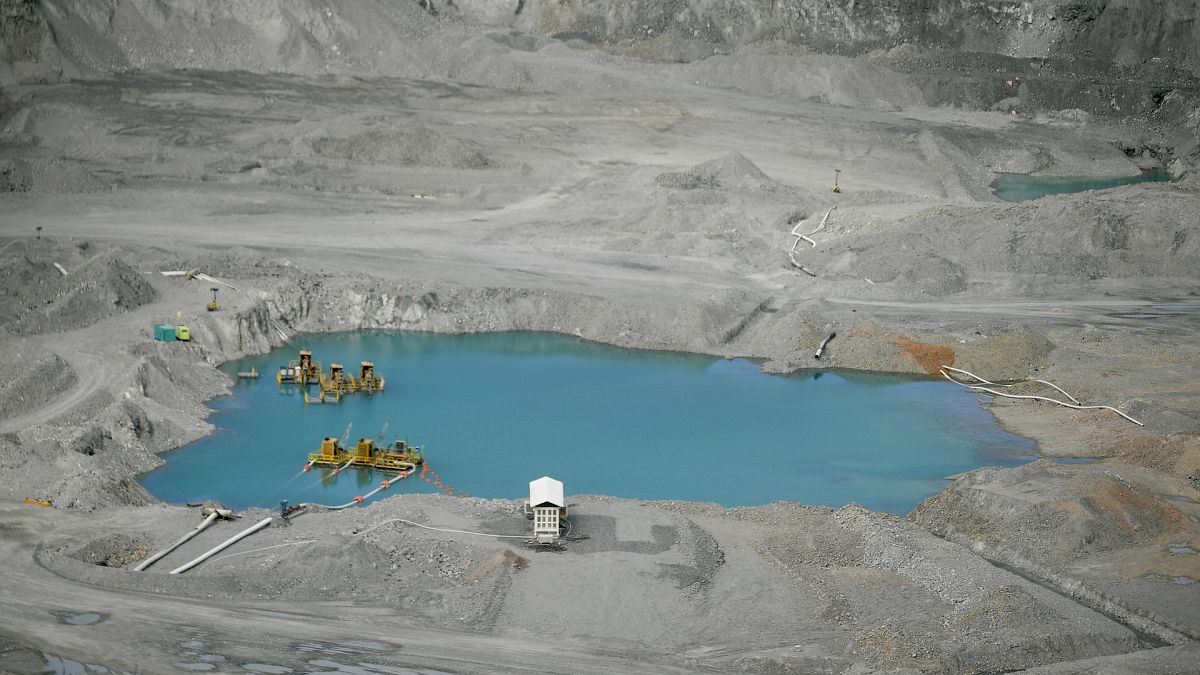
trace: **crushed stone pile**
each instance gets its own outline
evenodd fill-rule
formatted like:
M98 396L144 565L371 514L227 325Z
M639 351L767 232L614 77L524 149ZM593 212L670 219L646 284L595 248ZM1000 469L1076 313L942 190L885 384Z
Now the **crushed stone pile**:
M694 166L683 172L667 172L659 174L655 180L658 186L679 189L720 189L740 191L776 192L781 186L764 173L760 168L739 152L734 151Z
M0 360L0 419L12 419L25 412L43 406L71 388L77 381L77 375L62 358L31 340L22 339L5 342L6 358Z
M321 137L311 141L312 153L322 157L347 160L360 163L442 167L461 169L480 169L488 167L489 161L476 143L444 137L427 126L389 130L369 129L344 138Z
M81 257L79 253L67 258L67 263L58 263L69 271L65 276L53 266L61 257L52 250L38 250L37 242L30 242L30 252L20 258L10 258L7 265L0 271L0 278L17 281L4 286L19 305L15 318L6 329L17 336L73 330L154 301L158 295L141 273L126 263L115 251L105 250L83 260L78 268L70 269L71 259Z
M50 159L28 158L17 158L0 164L0 193L9 192L95 193L111 189L110 183L99 177L78 161L60 158Z

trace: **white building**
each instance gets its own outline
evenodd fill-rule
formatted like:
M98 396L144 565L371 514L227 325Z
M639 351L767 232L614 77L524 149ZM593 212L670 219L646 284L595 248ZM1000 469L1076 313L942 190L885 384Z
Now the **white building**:
M564 497L563 482L544 476L536 480L530 482L530 488L529 507L533 514L535 539L540 542L555 542L559 538L560 528L560 520L566 517L567 511Z

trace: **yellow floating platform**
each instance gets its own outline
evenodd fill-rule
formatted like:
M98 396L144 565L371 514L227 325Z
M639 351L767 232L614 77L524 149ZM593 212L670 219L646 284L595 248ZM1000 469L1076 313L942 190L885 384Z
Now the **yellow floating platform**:
M328 393L349 394L359 392L371 393L382 391L384 387L384 380L375 374L373 362L362 360L358 377L346 374L343 365L339 363L331 363L328 375L321 373L319 379L319 383L322 391Z
M313 360L311 350L300 350L298 359L290 361L288 365L279 369L276 380L278 384L296 384L305 385L318 383L322 377L321 365Z
M392 446L378 447L371 439L360 439L354 448L349 450L342 448L338 440L333 438L324 438L320 451L309 454L306 469L316 466L343 468L348 465L356 467L403 472L414 470L423 460L421 448L408 445L405 441L395 441Z

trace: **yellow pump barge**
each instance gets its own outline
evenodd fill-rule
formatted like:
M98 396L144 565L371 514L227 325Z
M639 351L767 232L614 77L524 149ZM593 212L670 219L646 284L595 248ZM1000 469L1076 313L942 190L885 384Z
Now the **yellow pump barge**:
M320 384L322 391L327 393L348 394L360 391L368 393L373 393L384 389L384 380L375 373L373 361L361 361L359 377L347 374L341 363L331 363L328 375L320 374Z
M337 439L328 437L323 440L319 451L309 454L306 469L314 465L339 468L349 464L353 466L383 470L407 472L415 469L422 461L422 452L419 447L411 446L402 440L396 441L391 446L377 447L372 439L360 439L354 448L349 450L342 448Z
M282 367L277 374L277 384L295 384L306 385L319 382L322 377L320 363L313 360L311 350L300 350L298 359L290 361L286 367Z

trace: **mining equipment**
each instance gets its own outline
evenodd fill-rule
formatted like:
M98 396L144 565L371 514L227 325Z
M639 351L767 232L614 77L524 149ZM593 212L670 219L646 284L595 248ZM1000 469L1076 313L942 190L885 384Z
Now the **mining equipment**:
M210 289L213 295L212 301L209 302L206 309L210 312L218 311L219 307L217 300L218 287L211 287Z
M384 387L384 382L383 378L376 375L373 362L367 361L360 361L360 374L358 380L358 389L368 392L382 391Z
M341 395L362 391L368 393L372 393L383 390L384 380L375 373L373 361L361 361L360 365L359 376L347 375L343 365L339 363L331 363L328 374L320 377L321 392Z
M321 376L321 367L319 363L314 361L310 350L300 350L298 359L290 361L286 367L281 368L277 374L277 383L282 384L288 383L293 384L307 385L320 382Z
M423 460L421 448L409 445L406 441L398 440L389 446L377 446L372 439L360 439L353 449L346 450L336 438L326 437L322 442L320 450L309 454L305 472L313 466L322 466L335 467L335 473L349 466L407 473L415 469Z

